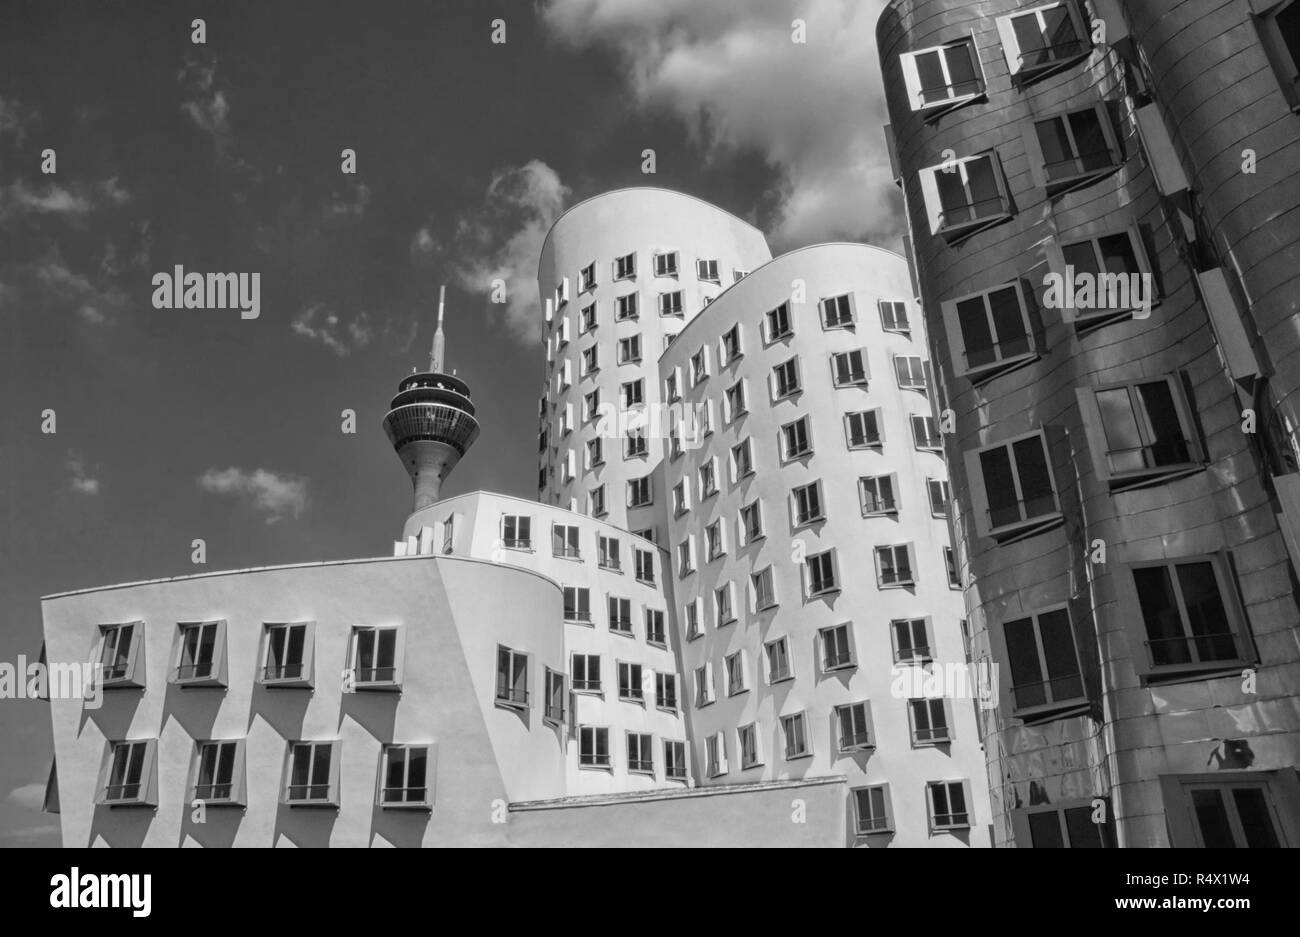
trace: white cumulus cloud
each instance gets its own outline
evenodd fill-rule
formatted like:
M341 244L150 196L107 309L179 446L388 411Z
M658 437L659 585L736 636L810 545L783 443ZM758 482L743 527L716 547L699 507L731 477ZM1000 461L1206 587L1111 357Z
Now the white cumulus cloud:
M197 478L198 487L203 491L242 499L264 515L269 525L289 516L298 517L306 507L308 500L306 479L276 473L259 468L251 472L237 467L230 467L225 469L210 468Z

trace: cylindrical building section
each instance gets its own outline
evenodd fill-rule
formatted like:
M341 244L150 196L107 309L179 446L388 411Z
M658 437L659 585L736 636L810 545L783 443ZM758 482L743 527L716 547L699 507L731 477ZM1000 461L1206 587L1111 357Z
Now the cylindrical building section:
M1256 365L1233 283L1215 254L1224 234L1209 225L1167 132L1180 111L1163 113L1161 86L1187 115L1199 111L1207 93L1232 86L1205 56L1183 66L1204 78L1153 83L1117 3L906 0L889 4L877 27L895 168L906 199L914 265L922 294L941 407L951 412L953 433L945 435L974 655L1000 668L999 706L984 723L996 844L1023 846L1248 845L1217 841L1213 815L1245 805L1259 845L1300 835L1292 799L1300 729L1292 700L1298 667L1293 577L1256 439L1242 422ZM1141 20L1162 43L1179 34L1198 51L1230 13L1211 3L1143 2ZM1264 234L1253 242L1261 255L1277 249Z
M683 440L672 444L664 466L670 550L697 774L706 785L844 774L852 791L850 837L859 845L987 845L987 787L971 697L927 700L900 673L949 675L964 671L961 591L948 569L947 474L929 397L924 332L904 258L859 244L826 244L792 251L751 272L681 331L659 362L668 397L687 414ZM711 431L699 428L711 410Z
M604 519L619 527L660 540L664 532L664 493L656 475L665 442L656 436L661 395L656 362L667 341L725 288L772 257L762 234L755 227L712 205L681 193L651 188L633 188L606 193L570 208L551 228L542 251L537 279L545 321L546 370L540 417L539 500ZM644 419L650 424L642 440L628 440Z

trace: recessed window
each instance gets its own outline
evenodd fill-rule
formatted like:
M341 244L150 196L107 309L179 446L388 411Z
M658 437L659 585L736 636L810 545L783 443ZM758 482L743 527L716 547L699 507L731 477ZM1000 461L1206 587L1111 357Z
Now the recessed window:
M1059 2L999 18L996 22L1008 67L1013 78L1026 81L1057 70L1089 52L1091 47L1088 30L1073 2Z
M1036 352L1028 315L1028 305L1019 282L1001 286L952 301L944 301L941 305L957 374L978 381L993 377L1022 362L1034 358Z
M1172 560L1133 566L1132 575L1145 638L1147 675L1153 677L1232 669L1254 656L1242 611L1227 571L1228 564L1218 556Z
M606 514L605 495L605 486L601 485L589 492L590 515L597 518ZM592 455L594 465L603 464L603 460L600 456L600 446L597 445ZM600 440L598 439L593 441L598 444Z
M922 360L919 356L895 356L893 360L898 384L901 389L915 389L924 390L927 385L924 367Z
M1115 842L1109 801L1102 799L1097 805L1090 801L1073 806L1051 805L1034 807L1017 816L1013 814L1013 824L1027 828L1027 837L1024 845L1034 848L1114 848ZM1101 822L1095 819L1099 807L1105 819ZM1016 839L1019 846L1023 834L1018 830Z
M1078 394L1090 445L1097 450L1097 468L1112 490L1120 490L1163 480L1202 468L1202 460L1193 425L1191 412L1181 388L1170 376L1105 387L1090 392L1082 388Z
M590 601L590 591L588 587L563 586L564 618L566 622L590 624L591 620Z
M835 710L839 731L839 750L843 753L865 750L874 747L874 743L871 728L870 703L863 701L837 706Z
M674 516L680 516L690 510L690 502L687 482L684 479L677 482L673 487L671 494Z
M769 684L774 684L792 678L788 642L787 637L781 637L765 643L764 648L767 661L768 677Z
M195 781L192 798L208 805L241 805L245 802L244 787L245 763L243 740L227 740L223 741L200 741L196 743L194 774Z
M713 679L712 663L707 663L694 670L696 703L697 708L713 703L715 699Z
M174 659L173 682L182 686L224 686L226 682L226 621L216 621L180 623L176 653Z
M895 493L896 488L894 476L890 475L859 477L859 490L861 507L863 516L867 516L898 513L898 503Z
M812 454L811 434L808 417L804 416L782 427L782 432L784 447L784 456L787 461Z
M552 551L554 556L573 559L579 559L581 555L579 545L580 528L574 525L553 524L552 531Z
M1005 622L1002 629L1006 645L1012 683L1012 693L1016 714L1022 717L1059 709L1064 705L1076 705L1086 700L1069 614L1066 608L1057 608Z
M598 388L584 395L584 420L588 422L592 422L599 418L600 412L600 393Z
M745 544L749 544L764 537L760 503L756 500L751 503L742 507L740 511L741 526Z
M594 302L583 308L581 315L581 330L583 334L588 333L597 327L597 307Z
M653 738L651 734L628 732L626 738L628 757L628 772L653 775L654 771L653 756Z
M348 667L353 687L357 689L399 689L401 684L400 662L401 654L400 629L392 627L355 626L352 630Z
M678 376L676 369L665 377L665 397L670 403L675 402L681 399Z
M1046 245L1051 271L1060 276L1064 295L1059 298L1060 311L1067 321L1073 321L1077 329L1092 328L1133 315L1136 310L1157 302L1156 283L1150 262L1137 227L1130 228L1080 240Z
M785 758L787 761L810 756L812 753L807 728L807 718L805 713L801 712L781 717L780 721L784 737Z
M1296 832L1294 820L1286 819L1289 808L1300 794L1296 789L1294 773L1232 771L1230 777L1205 774L1186 776L1165 776L1160 778L1165 808L1170 818L1170 841L1174 847L1211 848L1275 848L1294 845Z
M600 693L602 688L600 656L595 654L576 654L572 654L573 683L574 692Z
M993 151L922 169L919 174L920 182L932 233L950 238L964 237L1010 217L1010 202L1001 166Z
M691 374L692 386L697 386L709 377L708 370L708 361L707 348L700 348L691 358Z
M897 544L899 545L879 546L875 550L878 580L880 587L887 587L911 585L915 583L913 555L913 548L911 544Z
M853 789L856 825L856 830L859 835L878 833L891 832L894 827L888 789L888 785L881 784Z
M633 293L618 297L616 301L616 317L619 321L634 319L638 318L639 313L638 302L638 294Z
M728 694L730 696L737 695L748 690L745 673L744 658L742 651L736 651L725 658Z
M910 699L909 706L913 739L915 744L937 744L951 741L947 702L940 698Z
M157 739L109 742L107 780L99 798L100 803L112 806L148 806L157 804Z
M1279 0L1264 10L1259 3L1251 4L1257 15L1252 18L1287 102L1293 110L1300 109L1300 5L1286 0Z
M674 316L683 314L683 295L682 291L678 290L659 294L659 314L662 316Z
M968 782L964 781L944 781L927 783L927 798L929 806L931 828L936 831L969 828L971 823L968 805L970 801Z
M697 260L697 278L702 281L714 283L719 283L718 260Z
M716 777L727 773L726 749L725 736L720 732L705 738L705 745L707 772L709 777Z
M555 305L557 309L569 301L570 295L570 285L568 277L565 277L560 280L555 289L554 296Z
M706 527L705 531L706 549L707 559L711 561L723 555L725 551L721 521L715 521Z
M432 800L430 793L430 747L422 745L389 745L384 748L383 782L379 795L380 807L430 807Z
M850 449L876 448L883 445L883 435L881 429L881 412L877 409L849 413L844 416L847 439L847 444Z
M609 745L609 731L608 727L579 726L579 767L608 769L611 765Z
M742 355L742 351L740 327L737 323L725 333L721 337L722 365L728 365Z
M880 300L879 307L881 316L882 328L885 331L902 333L906 334L910 333L910 328L906 305L903 301Z
M785 302L765 314L766 333L768 342L773 342L789 336L793 334L789 303Z
M689 536L678 545L678 564L679 574L684 577L694 572L694 544L693 537Z
M684 605L684 621L685 629L688 640L700 637L702 633L699 599L691 601Z
M823 670L828 672L855 667L855 661L851 627L847 622L837 625L821 629L819 633L822 655Z
M265 655L263 663L262 682L267 685L310 686L313 677L314 643L314 623L307 622L265 623Z
M580 281L580 292L585 292L594 289L596 283L595 264L594 262L581 270L579 279Z
M823 508L820 482L816 481L807 485L801 486L792 490L792 495L794 518L796 526L801 526L824 520L825 516Z
M747 413L746 398L743 378L726 390L725 395L728 422L735 421Z
M864 350L859 349L846 352L836 353L831 356L832 374L834 386L840 387L863 386L867 384L869 377Z
M714 459L710 459L699 467L698 472L699 496L702 501L718 493L716 464Z
M634 458L646 456L648 452L648 443L645 427L630 429L625 438L625 458Z
M1057 194L1094 181L1117 167L1122 159L1110 125L1110 120L1104 105L1099 105L1035 121L1031 138L1027 133L1032 167L1041 166L1042 182L1049 194Z
M641 358L641 340L639 334L618 339L618 360L620 364L639 362Z
M502 534L503 546L510 549L531 549L531 516L503 515L502 520Z
M678 706L677 691L677 680L676 675L669 673L657 672L655 676L656 682L656 704L658 708L670 711L676 711Z
M611 631L628 635L632 635L631 600L625 597L607 596L609 627Z
M891 624L894 647L895 662L910 664L924 663L933 659L928 619L923 618L893 620Z
M665 614L663 610L655 609L645 609L646 642L664 647L667 643L665 624Z
M615 258L614 265L614 279L619 280L635 278L636 272L636 255L632 253Z
M732 597L732 583L727 583L714 590L715 608L715 620L719 627L735 621Z
M620 544L617 538L602 535L598 535L598 566L603 569L615 571L621 571Z
M497 655L496 689L495 698L498 704L517 709L526 709L529 703L528 680L528 655L519 651L499 645Z
M741 755L741 770L752 768L761 764L761 759L757 724L752 723L740 727L737 731L738 742Z
M985 88L980 61L972 37L964 37L944 45L902 54L900 61L912 111L945 110L983 95Z
M676 780L686 780L688 776L686 757L686 745L684 741L672 741L664 740L665 778Z
M948 481L931 478L927 480L927 486L931 510L933 516L946 516L948 511L948 504L950 500L950 486Z
M644 402L644 382L641 378L630 382L626 382L621 385L621 397L625 408L642 405Z
M565 684L566 680L564 673L557 672L548 667L544 672L545 676L544 685L544 701L543 720L552 724L559 725L564 724L565 716L566 690Z
M635 578L639 581L651 584L655 583L654 560L654 554L649 551L637 549L634 551L635 571Z
M854 324L855 319L852 296L850 293L820 300L820 308L822 324L825 329L847 328Z
M777 605L772 567L769 566L751 575L754 599L755 611L761 611Z
M285 802L292 806L339 806L339 769L340 743L336 741L298 741L289 743L288 749L287 780L284 796Z
M732 475L733 481L739 481L753 473L752 452L751 440L747 438L731 448L732 460Z
M618 695L620 700L636 702L644 702L643 677L642 668L640 664L621 661L618 664Z
M640 478L628 481L628 503L630 507L640 507L650 505L652 501L651 476Z
M656 276L667 277L673 277L677 276L678 270L678 256L677 252L668 252L654 254L654 267Z
M142 622L100 625L101 642L99 658L102 668L102 675L105 687L142 687L144 683L144 672L138 665L142 643Z
M963 588L963 584L956 560L955 552L952 547L943 546L943 555L949 584L950 588L959 589Z
M966 454L968 477L981 480L972 486L976 525L981 534L1003 541L1038 531L1059 521L1061 516L1043 433L1034 434Z
M808 598L813 598L828 595L839 591L839 582L836 567L835 554L833 549L807 557L805 561L805 572Z

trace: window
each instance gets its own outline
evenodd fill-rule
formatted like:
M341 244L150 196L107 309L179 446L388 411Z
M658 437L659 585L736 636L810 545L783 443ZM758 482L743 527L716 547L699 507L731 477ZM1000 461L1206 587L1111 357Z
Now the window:
M104 784L98 802L112 806L133 805L157 806L157 739L109 742L108 760L101 778Z
M1253 650L1232 582L1227 573L1227 564L1220 556L1169 560L1153 564L1135 565L1132 570L1137 605L1142 621L1150 676L1231 669L1253 657Z
M638 318L639 313L638 304L638 294L634 293L618 297L616 301L616 319L620 321L634 319Z
M768 342L773 342L789 336L793 334L789 303L785 302L765 314L765 322Z
M759 751L759 742L757 726L754 722L738 728L738 740L741 757L741 769L748 769L761 765L761 757Z
M400 628L355 626L352 630L348 667L353 687L357 689L401 689L401 639Z
M776 400L791 396L801 390L798 366L798 358L794 357L773 368L773 393Z
M678 545L678 564L679 574L684 577L694 572L694 562L693 537L689 536Z
M677 679L674 673L656 673L656 704L658 708L676 712L678 706L677 695Z
M813 598L838 592L839 588L834 551L830 550L808 557L805 562L806 587L808 597Z
M594 373L599 369L598 358L598 346L594 345L582 350L580 369L581 376L586 377ZM590 415L586 418L591 419ZM590 398L590 394L586 396Z
M947 480L927 479L927 486L932 514L936 516L946 516L948 503L950 499L950 486Z
M957 564L954 549L944 545L943 554L950 588L959 589L963 588L962 579Z
M587 587L563 586L564 618L565 622L582 623L591 623L590 600L590 591Z
M741 507L740 518L745 544L751 543L764 537L760 504L757 500L747 505Z
M678 290L659 294L659 314L662 316L668 316L681 315L683 312L683 291Z
M844 416L845 422L848 448L853 449L873 448L883 445L883 436L880 429L881 415L879 410L850 412Z
M655 529L654 527L644 529L631 531L632 535L651 542L656 542Z
M636 549L634 553L635 565L635 577L638 581L653 584L655 580L654 565L654 556L652 552Z
M555 305L557 309L564 304L568 302L570 291L569 281L566 276L560 280L555 289L554 297L555 301Z
M554 671L548 667L544 672L545 676L544 687L545 692L543 716L544 721L557 725L563 724L565 717L565 704L566 698L565 677L563 673Z
M524 653L499 645L497 655L496 702L512 708L523 709L529 704L528 682L528 655Z
M295 623L266 623L265 628L265 654L263 663L262 682L268 685L289 685L310 686L313 677L314 645L314 623L299 622Z
M784 736L785 748L785 758L788 761L812 755L807 730L806 713L801 712L781 717L780 721Z
M1201 468L1200 450L1196 443L1191 415L1179 387L1171 377L1100 388L1092 392L1081 388L1078 396L1099 476L1107 482L1112 490L1121 490Z
M639 379L621 384L621 395L624 408L642 405L644 402L644 384L643 380Z
M1114 848L1114 838L1109 801L1102 799L1095 808L1091 801L1072 806L1053 805L1036 807L1026 810L1018 816L1013 813L1013 823L1017 829L1017 844L1035 848ZM1099 823L1093 818L1099 807L1107 819Z
M1061 312L1066 321L1073 321L1077 328L1093 327L1130 315L1146 301L1154 305L1157 299L1152 268L1137 228L1131 228L1058 245L1049 242L1047 249L1051 271L1060 275L1067 295L1060 298ZM1073 272L1073 284L1068 281L1071 268Z
M620 571L620 544L617 538L598 535L598 567L615 571Z
M651 483L651 477L647 476L639 479L633 479L628 482L629 498L629 507L640 507L652 504Z
M724 366L731 363L743 354L741 341L740 326L737 324L722 335L721 341L722 349L722 362Z
M822 323L825 329L844 328L852 326L855 320L852 297L850 293L823 299L820 303Z
M939 433L937 423L933 417L913 415L910 420L914 438L914 443L917 449L924 450L942 451L942 439Z
M611 631L631 635L632 631L631 608L630 599L608 595L607 600L609 627Z
M531 516L503 515L502 520L502 538L504 547L511 549L531 549Z
M732 697L748 690L746 683L743 651L737 651L725 657L725 663L727 678L728 695Z
M196 743L196 755L193 769L194 785L192 799L201 801L208 805L243 804L245 800L245 760L243 739L223 741L200 741Z
M705 380L709 377L707 348L700 348L691 358L691 372L692 386L696 386Z
M836 353L831 356L832 374L834 386L839 387L860 386L866 384L869 376L863 351L859 349L847 352Z
M1098 105L1036 121L1031 132L1028 128L1025 135L1031 170L1035 170L1035 179L1051 196L1094 181L1118 166L1121 160L1119 148L1114 137L1105 105Z
M707 772L709 777L716 777L727 773L725 738L721 732L710 736L706 737L706 754Z
M672 741L664 740L665 778L676 780L686 780L688 776L686 762L686 745L684 741Z
M998 18L997 26L1011 75L1021 80L1028 80L1054 70L1087 53L1090 48L1087 30L1072 2L1058 2L1028 11Z
M1020 283L1014 282L955 300L942 302L941 306L956 373L977 382L996 376L1017 364L1033 358L1036 353L1028 315L1028 303Z
M924 390L926 386L926 378L922 359L918 356L894 356L894 362L897 379L900 389L917 389Z
M646 429L643 427L629 430L625 438L625 458L634 458L648 455L648 443L646 435Z
M596 488L591 490L589 494L590 514L595 517L603 516L607 513L605 503L605 486L601 485ZM600 459L600 446L597 444L593 458L600 461L593 461L593 465L602 463L604 459ZM593 441L598 444L601 441L598 439Z
M755 610L760 611L777 605L773 579L773 569L769 566L758 572L751 575L754 596Z
M927 662L933 659L927 618L922 618L894 620L890 623L894 645L894 659L896 663L910 664Z
M718 260L697 260L697 276L699 280L718 284L719 280Z
M801 526L825 519L822 503L820 481L792 489L793 508L795 524Z
M715 608L715 617L717 626L723 626L736 620L733 611L732 586L729 582L714 590Z
M602 689L600 656L595 654L576 654L572 655L573 683L574 692L601 693Z
M653 757L653 740L652 735L648 734L628 732L626 735L628 756L628 771L634 773L654 774Z
M580 558L579 539L579 530L577 526L553 524L552 531L552 551L554 556L575 559Z
M751 440L747 438L731 448L731 461L732 481L737 482L753 473Z
M636 257L633 252L615 259L614 264L614 280L632 279L636 276Z
M338 806L339 749L341 744L336 741L301 741L289 743L288 750L287 781L284 799L289 805L325 806Z
M619 661L618 666L618 695L620 700L639 702L644 702L644 694L642 680L642 668L640 664Z
M1294 111L1300 106L1300 6L1281 0L1270 5L1257 3L1251 5L1257 14L1252 18L1287 102Z
M176 652L174 657L173 682L179 685L224 686L226 682L226 621L216 621L180 623Z
M611 765L609 746L609 729L605 727L581 726L579 730L579 767L609 769Z
M702 633L699 599L691 601L684 606L684 618L686 634L688 639L693 639L701 637Z
M581 333L587 333L595 329L597 325L597 308L594 302L583 308L581 315Z
M1205 848L1265 848L1294 847L1296 833L1294 821L1282 819L1286 816L1284 805L1295 802L1300 793L1296 788L1294 772L1289 776L1273 772L1233 772L1232 777L1210 774L1160 777L1160 782L1169 819L1171 845L1178 847Z
M422 745L389 745L384 748L383 784L380 791L379 802L382 807L429 807L431 803L429 780L430 747Z
M982 483L972 485L973 507L976 513L976 524L981 534L1003 540L1042 529L1060 518L1053 477L1048 463L1045 439L1042 432L966 454L968 477L981 479Z
M900 545L878 546L875 551L876 555L878 582L881 587L910 585L915 583L913 571L915 565L912 561L912 547L909 543Z
M853 644L850 624L844 623L821 629L819 633L822 653L823 670L829 672L854 667L855 663Z
M927 783L927 798L929 805L931 826L933 830L940 830L966 828L971 825L968 809L969 795L967 781L943 781Z
M696 703L698 709L715 701L713 682L712 663L707 663L695 669L695 681Z
M621 364L641 361L641 340L639 335L634 335L618 340L618 360Z
M1000 164L992 151L920 170L919 176L932 234L948 236L963 236L1010 217L1010 205Z
M893 821L887 784L852 789L855 810L856 830L859 835L887 832L893 831Z
M645 609L645 616L646 638L647 643L663 646L667 644L665 624L665 614L663 610L653 609Z
M946 700L939 698L910 699L909 704L913 741L917 744L927 744L942 743L951 741L948 725Z
M654 255L654 267L656 276L667 277L676 277L678 270L678 257L677 252L670 252L666 253L659 253Z
M672 490L672 499L674 516L679 516L687 512L690 508L690 503L687 482L683 479L675 484Z
M839 731L839 748L842 753L865 750L873 747L869 703L864 701L839 706L835 709Z
M708 561L716 559L725 553L722 524L720 520L707 525L705 529L706 553Z
M787 461L808 455L812 452L810 427L809 426L808 417L804 416L782 427L785 455Z
M880 300L879 305L883 331L906 333L910 333L910 329L906 306L903 301L896 301Z
M1062 704L1076 704L1086 701L1068 610L1064 607L1033 614L1004 623L1003 630L1011 673L1012 695L1017 716L1062 708Z
M744 383L743 379L727 389L725 396L729 421L735 421L747 413Z
M596 284L595 263L593 262L581 270L579 279L580 281L580 292L585 292L594 289Z
M677 370L675 370L665 378L665 397L670 402L675 402L681 399Z
M859 490L861 506L863 516L897 513L898 505L895 495L894 479L892 475L859 477Z
M770 685L792 678L787 637L782 637L765 643L765 650L768 667L768 681Z
M140 687L144 686L144 672L138 667L142 642L137 626L142 626L142 622L100 625L101 644L99 657L102 668L102 674L105 687L121 686Z
M585 421L590 422L598 420L600 412L600 392L598 388L584 395L584 417Z
M978 97L984 93L985 88L980 61L972 38L964 37L956 41L941 46L903 54L900 61L912 111L945 110Z

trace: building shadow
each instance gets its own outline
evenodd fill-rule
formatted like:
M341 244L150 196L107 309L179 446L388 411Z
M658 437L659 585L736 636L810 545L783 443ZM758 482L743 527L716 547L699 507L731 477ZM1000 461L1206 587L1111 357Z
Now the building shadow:
M200 823L194 821L195 808L189 804L183 804L181 828L177 846L184 846L187 838L191 838L204 848L229 848L233 846L239 827L245 815L245 809L241 807L207 805L204 814L204 822Z
M425 809L386 809L376 804L372 807L372 818L369 845L373 847L378 837L397 848L421 848L424 844L424 839L432 818L432 811Z
M339 807L295 807L279 802L271 846L278 846L282 837L297 848L328 848L334 827L338 821Z
M284 739L301 739L305 714L315 691L308 688L271 688L257 682L252 691L247 729L251 730L256 717L260 717Z
M170 719L175 719L191 739L210 739L217 714L228 689L224 687L183 687L169 683L165 694L160 735Z
M100 804L95 806L86 847L93 847L99 838L108 846L115 848L141 848L157 812L157 807L116 807Z

